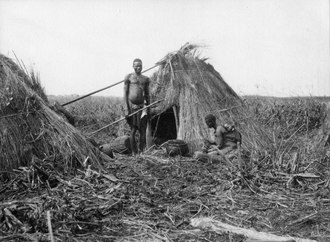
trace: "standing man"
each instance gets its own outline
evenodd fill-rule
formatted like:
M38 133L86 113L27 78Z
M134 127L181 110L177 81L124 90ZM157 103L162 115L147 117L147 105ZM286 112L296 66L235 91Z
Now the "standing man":
M150 81L149 78L141 74L142 68L142 61L139 59L135 59L133 62L134 73L129 74L125 77L124 82L124 97L127 107L128 115L150 104L149 89L149 85ZM150 111L148 107L147 109L139 112L131 117L127 117L127 121L131 128L130 143L133 154L134 155L138 153L135 136L138 129L139 133L139 152L142 152L144 150L146 143L146 130L149 118Z

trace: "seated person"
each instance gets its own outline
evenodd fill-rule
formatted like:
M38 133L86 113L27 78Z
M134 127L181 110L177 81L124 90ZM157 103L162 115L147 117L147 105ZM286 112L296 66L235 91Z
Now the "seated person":
M210 134L212 138L210 140L204 139L204 142L202 152L209 155L216 155L229 156L235 153L240 147L242 141L241 134L235 129L234 125L228 124L221 125L217 125L215 115L210 114L205 117L205 121L207 125L211 132Z

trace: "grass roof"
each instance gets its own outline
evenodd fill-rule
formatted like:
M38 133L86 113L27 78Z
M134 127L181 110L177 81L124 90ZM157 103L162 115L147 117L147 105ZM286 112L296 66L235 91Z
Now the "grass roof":
M179 128L177 134L177 139L182 139L190 143L192 150L197 150L203 137L208 137L208 131L203 119L207 114L212 113L217 117L219 123L231 122L235 124L239 130L243 135L243 145L247 148L252 149L257 143L257 147L269 145L269 137L256 121L251 116L248 108L236 93L224 80L211 64L207 63L205 58L201 58L197 51L197 45L186 44L177 51L167 54L163 59L159 61L160 67L151 77L151 94L153 100L164 99L154 111L157 116L175 105L178 109Z
M3 55L0 55L0 172L0 178L8 177L11 171L21 166L26 166L33 165L33 161L40 160L44 162L49 162L52 166L67 173L87 160L94 164L98 164L100 159L97 155L97 151L84 137L79 131L69 124L49 107L46 96L34 75L30 76L11 60Z

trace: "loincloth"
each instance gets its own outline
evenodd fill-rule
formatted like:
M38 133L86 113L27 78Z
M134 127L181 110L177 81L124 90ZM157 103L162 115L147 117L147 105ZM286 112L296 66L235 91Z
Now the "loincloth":
M139 128L144 127L146 122L145 122L147 115L146 110L142 110L135 114L130 117L130 120L129 125L132 127L136 127L134 128L141 129ZM143 108L144 108L144 104L140 105L131 104L132 112L133 113Z

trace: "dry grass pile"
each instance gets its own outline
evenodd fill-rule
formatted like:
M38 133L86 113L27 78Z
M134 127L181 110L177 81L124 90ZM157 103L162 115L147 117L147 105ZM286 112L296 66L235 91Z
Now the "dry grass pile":
M179 112L178 119L179 121L178 138L187 141L191 146L192 151L200 149L202 137L208 137L208 130L203 119L207 114L212 113L217 116L219 123L234 122L244 138L243 147L251 153L256 147L260 150L265 150L271 145L269 135L260 125L250 112L239 96L235 92L223 79L219 73L211 65L206 62L206 58L201 58L197 51L197 46L187 44L178 51L170 53L159 62L160 66L157 72L154 73L151 78L151 91L153 100L164 99L154 112L158 114L167 110L175 106Z
M214 231L210 228L199 229L193 226L190 219L205 217L212 218L234 226L247 228L274 234L314 239L325 242L330 236L329 228L330 224L329 175L330 159L323 163L326 167L319 173L315 166L305 166L305 171L298 174L291 174L260 167L252 167L247 163L243 170L227 167L225 163L215 164L202 163L188 158L169 159L161 154L136 157L119 156L116 162L108 164L107 170L115 174L118 180L111 175L101 174L87 167L78 171L77 176L64 176L40 164L38 170L28 168L15 172L16 178L10 183L1 186L0 238L9 241L47 241L49 232L45 212L50 211L52 216L51 223L55 241L208 241L247 241L243 235ZM48 173L51 184L42 177Z
M29 76L16 65L13 61L0 54L0 160L1 178L9 177L11 171L21 166L29 166L34 160L39 159L50 163L56 168L69 173L71 169L80 165L88 158L92 164L97 165L99 159L96 153L97 152L83 136L80 132L66 122L62 117L58 115L49 108L46 98L41 98L44 94L41 87L36 81L35 75Z

